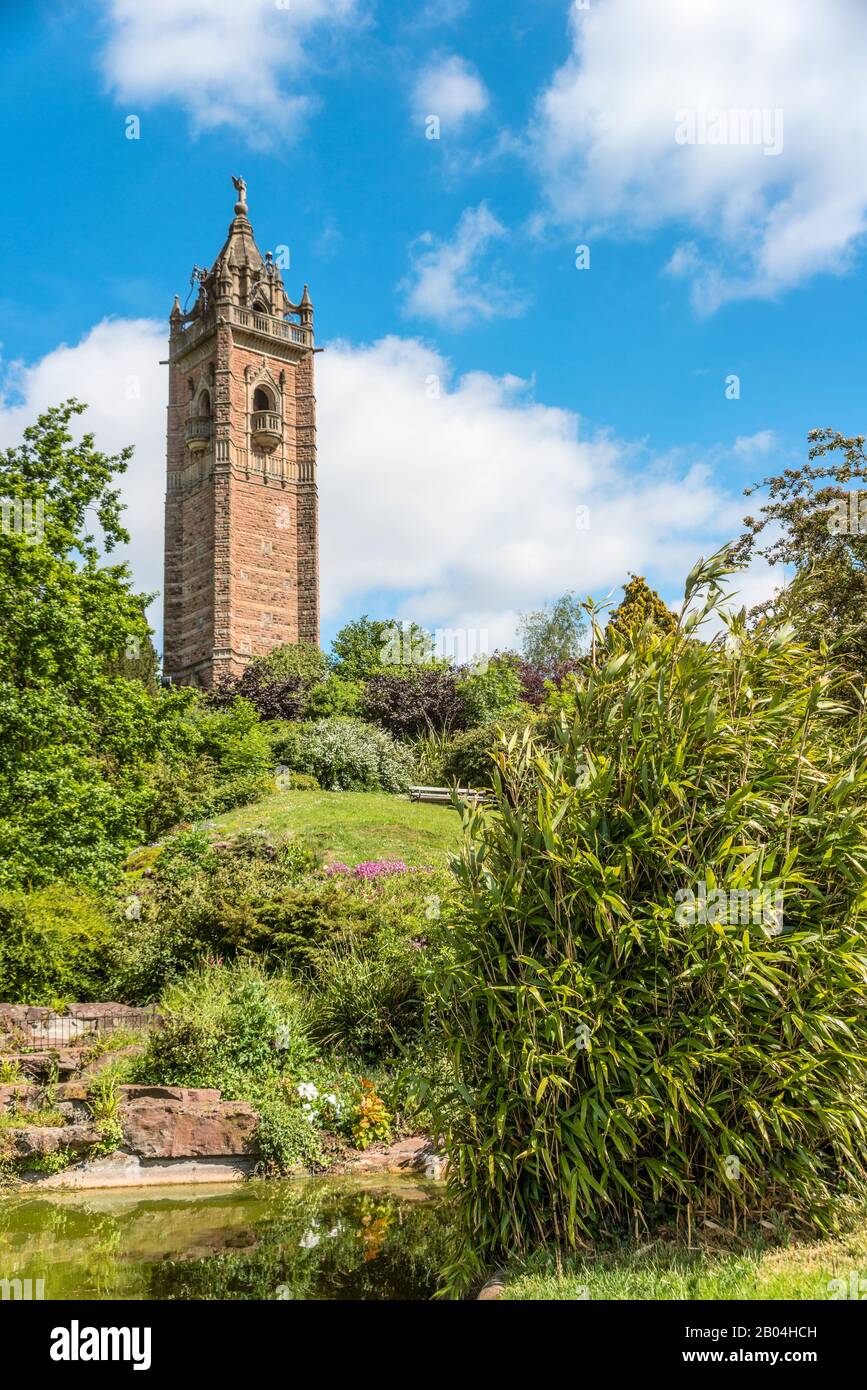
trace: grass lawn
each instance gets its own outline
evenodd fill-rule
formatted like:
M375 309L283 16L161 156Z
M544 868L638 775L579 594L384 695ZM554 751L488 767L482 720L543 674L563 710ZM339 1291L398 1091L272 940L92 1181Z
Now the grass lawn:
M400 859L411 866L444 865L448 852L456 848L460 833L459 814L449 806L415 803L403 797L380 793L305 791L286 790L214 818L215 830L228 834L261 828L279 833L293 832L306 839L327 862L342 861L351 864L374 859Z
M656 1242L564 1260L563 1275L558 1278L553 1257L544 1252L509 1267L502 1299L519 1301L594 1299L599 1300L827 1300L841 1291L828 1288L830 1279L844 1280L848 1298L852 1271L867 1281L867 1218L844 1237L818 1242L794 1242L784 1247L756 1245L736 1253L710 1248L687 1251L683 1247Z

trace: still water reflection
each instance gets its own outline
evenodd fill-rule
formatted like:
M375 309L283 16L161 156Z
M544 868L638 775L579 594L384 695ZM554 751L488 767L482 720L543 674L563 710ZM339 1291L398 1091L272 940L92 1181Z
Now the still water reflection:
M364 1180L341 1178L255 1182L219 1187L58 1193L0 1198L0 1278L44 1280L44 1299L426 1299L435 1291L444 1257L450 1209L438 1185L399 1179Z

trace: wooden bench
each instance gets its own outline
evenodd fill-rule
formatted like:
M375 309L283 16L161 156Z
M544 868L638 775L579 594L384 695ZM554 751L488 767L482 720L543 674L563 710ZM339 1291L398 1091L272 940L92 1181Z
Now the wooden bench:
M445 787L409 786L409 797L411 801L451 804L452 798L452 789ZM456 791L458 798L465 800L477 800L484 797L486 793L471 789L458 787Z

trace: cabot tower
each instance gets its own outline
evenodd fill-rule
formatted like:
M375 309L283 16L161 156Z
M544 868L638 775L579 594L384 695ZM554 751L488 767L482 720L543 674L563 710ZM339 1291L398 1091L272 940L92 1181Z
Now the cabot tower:
M166 491L164 673L173 682L207 687L242 670L249 659L285 642L319 642L319 595L313 307L306 284L299 304L287 298L280 269L270 252L260 255L249 219L244 179L236 178L237 199L226 242L210 270L196 267L192 277L198 293L190 313L183 312L177 296L171 315Z

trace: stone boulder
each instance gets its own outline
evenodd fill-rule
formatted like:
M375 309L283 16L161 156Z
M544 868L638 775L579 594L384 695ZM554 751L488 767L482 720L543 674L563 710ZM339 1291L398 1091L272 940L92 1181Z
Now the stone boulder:
M163 1159L208 1157L246 1154L253 1151L259 1114L245 1102L227 1102L220 1104L194 1104L152 1099L135 1101L122 1106L120 1115L123 1132L122 1148L143 1158Z
M19 1004L5 1003L0 1003L0 1027L14 1026L26 1022L29 1010L28 1006Z
M37 1080L47 1080L56 1069L58 1077L70 1078L78 1070L80 1062L80 1054L69 1050L63 1049L4 1054L4 1060L17 1064L25 1077Z
M173 1101L184 1104L197 1104L212 1105L220 1103L221 1092L216 1089L158 1085L123 1085L118 1088L122 1103L130 1103L143 1100Z
M35 1126L5 1131L15 1157L23 1159L41 1157L65 1148L76 1154L86 1152L101 1139L100 1132L92 1122L61 1126Z
M0 1085L0 1113L9 1108L16 1106L20 1108L31 1108L37 1104L40 1093L40 1087L24 1082L17 1083L8 1083Z
M413 1173L432 1179L441 1179L445 1174L445 1157L437 1152L430 1138L422 1136L411 1136L388 1145L378 1144L366 1150L350 1154L347 1158L335 1165L334 1171L357 1173Z
M69 1016L76 1019L89 1021L111 1015L145 1014L149 1011L134 1008L117 1002L73 1003L68 1005L65 1012Z

